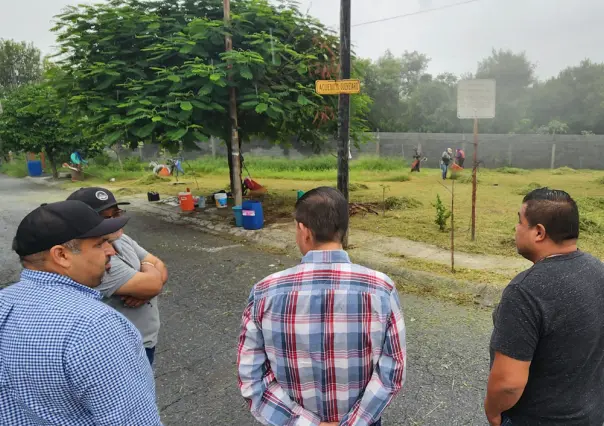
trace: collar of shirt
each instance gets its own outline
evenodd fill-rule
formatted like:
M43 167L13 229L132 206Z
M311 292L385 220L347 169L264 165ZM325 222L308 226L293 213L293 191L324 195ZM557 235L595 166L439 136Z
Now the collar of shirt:
M303 264L308 263L321 263L325 264L346 263L351 263L349 256L344 250L335 250L331 251L310 251L303 257L302 262Z
M92 298L100 301L104 298L101 293L93 289L80 284L68 277L54 273L24 269L21 274L21 280L31 282L37 285L42 285L46 286L53 285L61 285L70 287Z

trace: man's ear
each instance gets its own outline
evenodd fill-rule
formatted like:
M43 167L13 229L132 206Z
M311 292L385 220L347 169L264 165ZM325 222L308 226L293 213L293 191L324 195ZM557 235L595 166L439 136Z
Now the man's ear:
M49 260L59 265L64 268L69 268L71 265L71 259L73 255L68 249L61 245L57 245L52 247L49 251Z
M541 224L537 224L535 227L536 234L535 235L535 241L537 242L541 242L545 240L547 236L545 227Z

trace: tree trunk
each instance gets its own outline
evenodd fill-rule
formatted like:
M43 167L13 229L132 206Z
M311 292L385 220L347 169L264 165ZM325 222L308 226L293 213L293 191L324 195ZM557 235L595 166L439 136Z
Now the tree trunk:
M46 153L47 156L51 166L53 178L56 179L59 177L57 167L53 153L49 150L47 150Z
M230 190L232 194L234 191L234 185L233 176L232 169L233 171L232 152L232 147L229 141L228 140L226 144L227 150L227 154L229 170L230 182Z
M120 150L121 148L119 144L116 144L112 146L112 150L115 152L118 162L119 165L122 172L124 171L122 161L120 155Z

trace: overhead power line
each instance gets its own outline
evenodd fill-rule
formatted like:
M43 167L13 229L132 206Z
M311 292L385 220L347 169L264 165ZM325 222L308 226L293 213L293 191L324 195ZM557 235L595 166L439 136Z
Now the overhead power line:
M354 24L353 23L352 27L357 27L377 23L399 19L412 16L438 11L452 8L480 1L481 0L469 0L461 2L452 4L434 8L423 10L416 12L400 15L379 19L360 23Z

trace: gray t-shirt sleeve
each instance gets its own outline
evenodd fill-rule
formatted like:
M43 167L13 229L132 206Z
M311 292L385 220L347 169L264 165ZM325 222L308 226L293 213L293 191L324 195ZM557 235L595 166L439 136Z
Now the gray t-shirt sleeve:
M109 298L121 287L126 284L129 280L133 278L138 271L134 269L117 256L113 256L111 259L111 268L104 276L100 285L96 288L104 297Z
M519 361L531 361L538 345L542 319L541 310L536 300L528 291L517 284L512 283L504 290L500 304L494 316L494 329L491 340L491 349Z
M124 239L126 243L130 245L132 247L140 261L143 261L149 254L150 253L143 248L138 244L138 243L128 236L127 235L123 235L120 239Z

